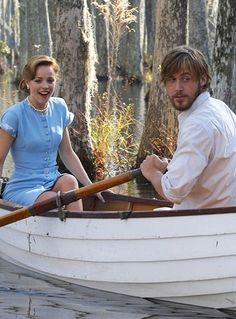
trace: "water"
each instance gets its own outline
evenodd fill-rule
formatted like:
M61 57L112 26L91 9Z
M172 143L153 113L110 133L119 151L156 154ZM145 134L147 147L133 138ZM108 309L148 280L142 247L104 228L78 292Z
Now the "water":
M172 319L183 318L187 319L208 318L236 318L236 316L224 313L214 309L203 308L184 305L184 306L161 301L156 304L144 299L103 292L73 285L25 270L9 263L0 258L0 319L7 319L76 319L80 318L89 319Z
M103 292L95 290L77 286L47 277L21 268L7 262L0 258L0 319L76 319L80 318L89 319L172 319L180 318L182 319L213 318L236 318L236 313L225 313L217 310L184 305L179 305L172 303L160 301L156 304L144 299ZM18 98L15 88L4 82L0 82L0 103L1 113L8 106L14 103ZM138 194L137 186L132 182L130 182L117 189L120 193L132 193L135 187ZM8 157L7 162L4 168L3 176L9 176L11 171L11 158ZM145 186L141 192L148 197L154 197L152 191ZM131 92L135 97L140 96L140 91L136 93L133 85ZM142 117L144 109L136 111Z

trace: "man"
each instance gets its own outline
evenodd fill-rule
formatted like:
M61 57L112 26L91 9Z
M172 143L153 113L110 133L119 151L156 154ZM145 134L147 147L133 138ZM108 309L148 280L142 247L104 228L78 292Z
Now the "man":
M236 206L236 116L225 103L211 97L207 90L210 85L211 77L209 73L209 68L202 53L192 48L182 46L174 49L166 55L161 66L161 80L165 86L167 94L176 110L180 111L178 118L179 130L176 150L169 164L166 159L161 159L155 155L148 156L140 166L143 175L149 180L160 195L174 203L174 209L204 208L230 206Z

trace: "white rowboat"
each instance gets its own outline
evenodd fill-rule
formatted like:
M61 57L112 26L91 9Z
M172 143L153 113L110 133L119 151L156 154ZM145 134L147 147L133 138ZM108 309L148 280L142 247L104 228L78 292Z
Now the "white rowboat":
M154 207L167 206L167 202L156 200L131 197L109 193L104 193L106 204L97 201L96 197L84 199L85 212L66 213L66 218L61 221L56 210L48 212L40 216L31 217L2 227L0 231L0 256L4 259L22 267L59 279L72 283L101 290L128 295L207 307L236 309L236 207L201 210L165 210L153 211ZM0 200L0 217L11 211L18 208L13 204Z

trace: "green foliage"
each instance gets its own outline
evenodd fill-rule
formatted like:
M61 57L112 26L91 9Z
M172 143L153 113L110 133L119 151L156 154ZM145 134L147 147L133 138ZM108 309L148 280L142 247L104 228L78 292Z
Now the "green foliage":
M0 41L0 52L2 55L6 55L6 56L10 54L10 49L4 41Z
M135 128L135 121L133 115L133 105L131 104L127 105L120 102L120 103L115 112L107 110L106 106L108 96L105 92L99 99L99 105L97 108L97 112L91 122L90 131L93 151L95 158L96 179L101 179L108 175L112 174L115 171L121 171L129 169L135 164L138 147L138 143L135 142L135 137L133 133Z

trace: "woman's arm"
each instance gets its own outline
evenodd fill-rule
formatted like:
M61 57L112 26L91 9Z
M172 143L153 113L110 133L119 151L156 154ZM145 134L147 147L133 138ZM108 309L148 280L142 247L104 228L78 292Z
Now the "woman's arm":
M68 170L84 185L88 185L92 183L85 170L79 158L76 154L72 148L68 130L69 129L65 128L64 131L62 140L59 147L59 154L62 161Z
M2 176L4 163L10 148L14 140L14 138L9 134L7 132L0 128L0 163L0 177Z

